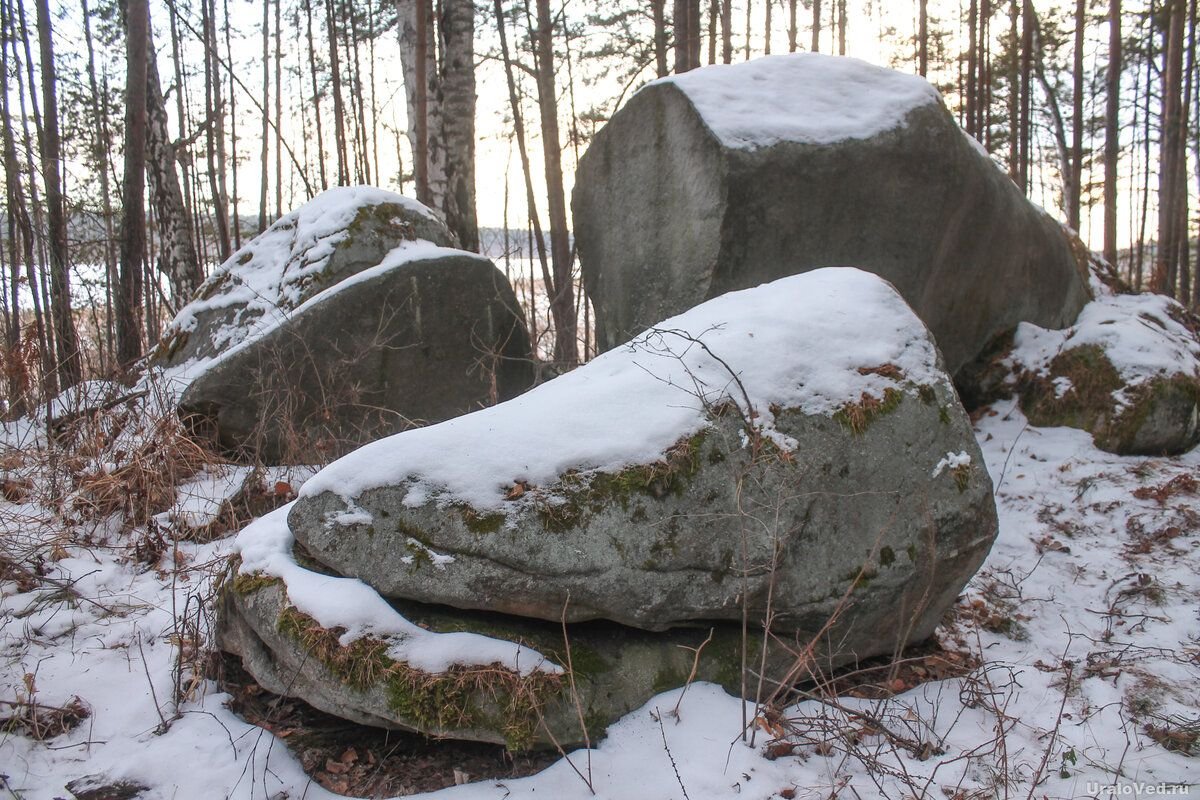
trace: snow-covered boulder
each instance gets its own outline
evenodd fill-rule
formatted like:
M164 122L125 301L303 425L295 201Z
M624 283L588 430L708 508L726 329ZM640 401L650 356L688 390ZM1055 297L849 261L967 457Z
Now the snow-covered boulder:
M300 305L277 327L216 357L183 393L178 407L195 429L213 437L223 449L249 452L270 463L313 463L348 452L358 445L417 425L441 421L517 395L533 384L531 348L521 309L505 276L484 256L416 241L395 247L376 265L343 280Z
M572 201L576 240L585 282L596 309L597 341L602 349L614 348L658 321L726 292L829 265L854 265L891 281L932 331L954 379L998 337L1025 320L1050 329L1069 325L1089 297L1086 277L1060 225L1024 198L1015 185L956 124L934 88L922 79L850 59L814 54L772 56L736 65L715 65L651 82L630 99L597 134L580 162Z
M648 331L628 344L506 403L367 445L322 470L304 486L289 518L292 533L310 556L335 573L359 578L386 596L553 621L606 619L650 631L714 623L738 625L745 602L752 621L773 614L772 630L787 640L809 640L831 619L825 655L838 663L891 651L904 641L925 638L987 553L996 531L996 506L971 428L927 329L888 283L866 272L846 268L815 271L709 301Z
M1185 309L1178 302L1157 294L1106 294L1087 304L1072 327L1061 332L1022 323L1015 334L1013 352L1008 360L1016 374L1022 409L1033 425L1077 427L1091 432L1096 446L1113 453L1128 455L1174 455L1190 449L1200 441L1200 346Z
M275 223L218 269L172 323L152 363L186 385L178 406L193 428L223 448L274 463L312 463L328 460L362 443L419 424L440 421L519 394L533 383L531 348L521 309L506 278L487 258L445 246L453 237L428 209L404 197L366 186L330 190Z
M151 361L157 365L173 367L209 358L272 329L307 300L346 277L378 264L389 251L405 242L422 240L445 246L456 246L453 234L432 211L412 199L374 187L356 186L331 188L274 223L266 231L251 240L214 271L168 325Z

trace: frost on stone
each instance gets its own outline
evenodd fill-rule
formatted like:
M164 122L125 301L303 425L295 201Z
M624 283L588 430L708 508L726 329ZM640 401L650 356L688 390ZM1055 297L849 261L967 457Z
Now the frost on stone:
M943 471L948 469L953 470L957 468L969 466L972 460L970 455L964 451L957 453L949 453L937 463L932 473L933 478L939 477Z

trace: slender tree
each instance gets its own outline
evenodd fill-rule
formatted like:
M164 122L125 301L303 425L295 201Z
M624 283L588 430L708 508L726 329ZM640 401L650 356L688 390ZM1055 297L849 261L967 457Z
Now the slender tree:
M476 95L474 45L474 0L442 0L441 37L444 47L441 76L443 140L445 144L447 169L447 190L441 203L449 227L456 233L462 248L475 251L479 249L479 235L476 211L475 162L475 131Z
M82 357L74 321L70 283L65 206L62 189L60 136L53 35L48 0L37 0L37 23L41 64L42 95L44 108L44 130L41 139L41 157L47 207L50 264L50 312L55 331L59 388L66 388L80 382L82 375Z
M927 76L928 70L928 0L919 0L918 7L918 73L923 77Z
M1178 241L1177 237L1179 200L1178 183L1182 177L1183 169L1179 156L1181 151L1182 73L1185 11L1183 0L1167 0L1163 7L1168 19L1167 37L1162 74L1162 133L1160 144L1158 243L1151 286L1153 291L1174 296L1178 267Z
M192 233L190 213L185 204L176 169L176 148L169 135L167 111L155 58L148 44L146 69L147 79L145 98L146 153L145 164L159 244L158 271L168 278L174 296L185 303L204 279L203 272L197 256Z
M656 70L657 77L665 77L670 74L667 60L668 40L666 27L665 0L650 0L652 18L654 29L654 46Z
M788 0L788 31L789 53L793 53L797 51L798 47L798 26L797 22L798 0Z
M555 360L568 369L578 364L575 312L572 277L572 259L566 215L566 203L562 169L562 152L559 135L553 35L554 27L549 0L536 0L537 26L534 32L536 85L538 92L549 220L553 285L549 288L551 309L555 325ZM680 33L677 19L676 36Z
M1076 231L1080 229L1083 169L1084 99L1084 52L1086 21L1086 0L1076 0L1073 66L1071 172L1067 185L1066 207L1069 227Z
M149 13L147 0L127 0L125 17L127 61L126 74L125 146L120 255L120 285L116 299L116 354L119 366L127 370L142 356L142 330L141 321L143 256L145 244L144 177L145 167L147 66L149 33Z
M1106 98L1104 164L1104 235L1103 246L1104 258L1112 265L1117 265L1117 236L1118 176L1120 152L1120 89L1122 65L1121 12L1121 0L1110 0L1109 13L1109 38L1108 61L1106 73Z
M812 0L812 34L810 51L815 53L820 51L820 40L822 12L822 0Z
M268 221L269 153L269 126L270 90L269 50L270 34L270 0L263 0L263 13L261 29L262 51L262 117L260 151L260 179L258 229L260 233L266 229Z

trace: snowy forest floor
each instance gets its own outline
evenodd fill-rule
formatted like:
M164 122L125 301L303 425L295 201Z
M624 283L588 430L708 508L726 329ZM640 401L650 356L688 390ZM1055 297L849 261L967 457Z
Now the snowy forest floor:
M295 702L267 697L211 650L212 598L238 526L292 495L311 470L258 470L219 464L187 442L171 419L120 406L61 431L70 443L48 446L43 423L9 423L0 440L0 794L26 800L67 796L66 784L88 776L95 785L124 785L144 798L325 798L341 792L373 797L424 790L447 800L519 798L871 798L1064 798L1200 793L1200 452L1176 458L1122 458L1097 450L1083 431L1030 427L1010 400L982 412L975 427L996 491L1001 526L993 551L939 631L937 646L919 648L891 667L826 685L808 685L789 708L762 712L708 683L668 691L614 725L592 750L505 758L499 749L398 736L333 722Z

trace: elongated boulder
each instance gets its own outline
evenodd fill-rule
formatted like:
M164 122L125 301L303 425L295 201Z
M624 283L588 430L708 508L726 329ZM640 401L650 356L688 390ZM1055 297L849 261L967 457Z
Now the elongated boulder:
M313 463L344 453L364 442L422 424L441 421L519 394L533 383L531 348L520 307L504 275L486 257L415 241L393 249L374 266L345 279L300 305L281 323L212 359L182 394L178 407L194 428L227 450L245 452L271 463Z
M1032 424L1040 426L1070 426L1090 431L1097 448L1123 455L1177 455L1200 443L1200 341L1189 325L1188 313L1177 301L1157 294L1107 294L1086 305L1073 326L1064 331L1050 331L1025 323L1018 328L1007 364L1014 372L1022 409Z
M721 682L731 693L740 690L741 626L727 625L650 634L607 623L574 625L566 636L560 624L448 609L401 601L386 603L368 587L355 580L317 573L295 562L284 518L277 514L256 522L238 537L243 558L233 579L227 582L218 601L218 645L237 656L261 686L275 693L300 698L319 709L360 723L445 737L501 743L515 749L595 742L610 723L644 704L654 694L694 679ZM785 669L780 651L772 653L771 669ZM747 639L749 651L757 654L763 637Z
M723 293L824 266L852 264L889 280L930 328L955 379L997 338L1025 320L1050 329L1070 324L1089 296L1085 272L1059 225L1025 199L1015 185L956 124L935 91L925 80L849 59L815 54L793 54L709 67L654 81L637 92L596 135L579 163L572 203L576 240L585 282L596 311L597 340L602 350L614 348L656 322Z
M556 621L605 619L646 630L773 616L772 630L789 642L821 635L824 655L837 663L892 651L900 642L925 638L987 553L997 529L991 486L970 427L928 331L893 289L878 277L854 269L825 269L726 295L660 324L628 344L505 404L367 445L321 471L304 488L288 519L293 533L314 559L341 575L358 577L385 596Z

